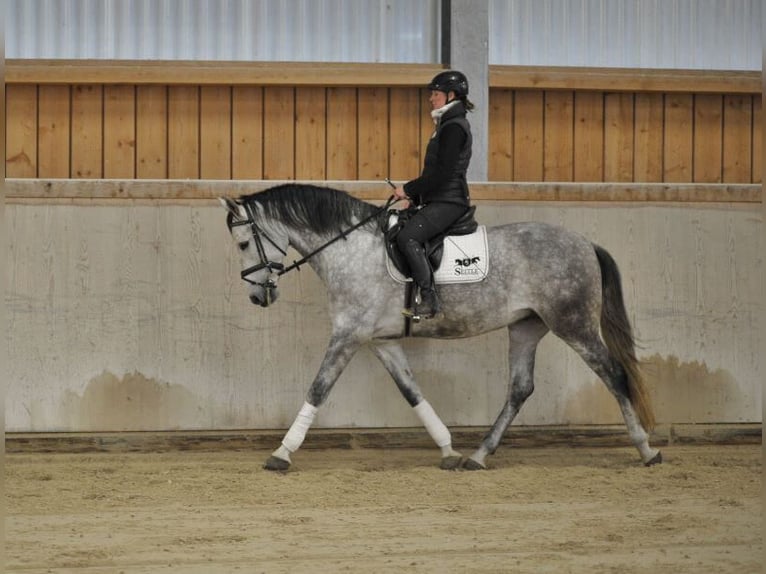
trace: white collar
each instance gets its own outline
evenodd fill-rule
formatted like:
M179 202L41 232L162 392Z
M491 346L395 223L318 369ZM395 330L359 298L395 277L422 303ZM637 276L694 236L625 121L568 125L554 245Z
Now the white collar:
M438 124L439 121L444 114L453 107L460 103L460 99L455 99L440 108L435 109L430 112L434 122L434 124Z

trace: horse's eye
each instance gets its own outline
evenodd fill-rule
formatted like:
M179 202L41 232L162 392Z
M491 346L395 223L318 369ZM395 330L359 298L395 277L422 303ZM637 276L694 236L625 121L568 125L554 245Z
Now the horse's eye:
M238 248L242 251L246 251L248 247L249 243L247 242L241 242L238 244Z

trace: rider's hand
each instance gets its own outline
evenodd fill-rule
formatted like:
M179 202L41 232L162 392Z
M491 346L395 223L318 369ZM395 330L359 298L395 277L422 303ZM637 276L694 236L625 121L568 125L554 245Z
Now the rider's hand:
M409 198L407 196L402 186L397 186L394 191L394 195L401 203L401 208L406 209L410 204Z
M394 190L394 197L399 200L399 209L407 209L410 205L410 199L404 191L404 189L401 185Z

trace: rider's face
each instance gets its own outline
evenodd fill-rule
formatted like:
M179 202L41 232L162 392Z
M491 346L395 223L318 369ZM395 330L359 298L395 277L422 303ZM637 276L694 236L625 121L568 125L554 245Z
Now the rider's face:
M447 101L447 93L437 90L432 90L429 97L429 101L433 109L438 109L446 105Z

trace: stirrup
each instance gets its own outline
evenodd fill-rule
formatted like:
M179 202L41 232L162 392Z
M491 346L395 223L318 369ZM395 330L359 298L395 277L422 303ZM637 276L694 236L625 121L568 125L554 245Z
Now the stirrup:
M437 315L421 315L417 313L417 311L410 308L402 309L402 315L408 318L415 323L419 323L423 319L430 319L435 317Z
M410 307L402 310L402 315L410 319L414 322L417 323L424 319L431 319L436 317L442 311L437 308L434 313L430 314L423 314L419 313L417 309L417 305L415 305L415 308Z

